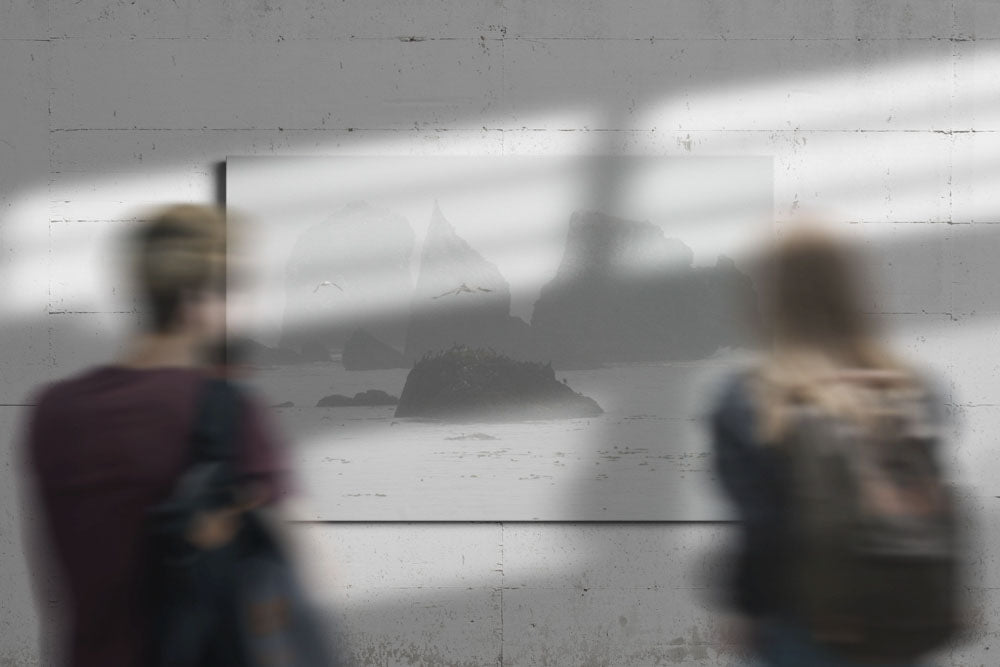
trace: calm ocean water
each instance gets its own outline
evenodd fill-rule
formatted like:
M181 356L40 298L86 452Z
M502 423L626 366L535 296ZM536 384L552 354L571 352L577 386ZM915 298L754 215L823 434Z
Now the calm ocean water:
M716 492L703 417L719 382L740 361L735 355L699 362L615 365L593 370L557 371L556 377L600 404L606 413L594 418L495 423L453 423L393 418L394 407L313 408L325 394L350 394L378 388L398 397L405 382L407 370L345 371L338 362L259 369L253 381L270 405L292 401L295 407L274 409L276 419L289 443L300 486L314 507L306 518L320 520L656 520L691 521L729 518Z

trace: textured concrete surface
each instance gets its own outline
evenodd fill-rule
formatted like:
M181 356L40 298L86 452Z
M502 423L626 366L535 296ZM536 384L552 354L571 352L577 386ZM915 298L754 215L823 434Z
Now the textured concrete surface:
M86 266L109 257L103 238L128 225L138 206L179 199L209 200L215 195L214 164L229 155L522 154L764 155L774 157L777 218L805 208L832 211L863 239L875 260L871 311L883 315L899 348L936 370L960 433L948 458L965 477L976 509L973 592L978 623L970 642L942 655L940 665L992 665L1000 619L997 414L1000 199L995 183L1000 163L1000 4L978 0L873 3L863 0L623 1L432 0L200 2L10 0L0 4L0 320L0 431L4 437L0 525L0 665L31 665L42 660L23 556L10 444L30 388L112 353L119 335L137 319L119 284ZM304 528L316 558L316 586L359 665L732 665L707 606L704 574L729 532L718 525L347 524ZM44 614L58 613L59 601L42 584Z

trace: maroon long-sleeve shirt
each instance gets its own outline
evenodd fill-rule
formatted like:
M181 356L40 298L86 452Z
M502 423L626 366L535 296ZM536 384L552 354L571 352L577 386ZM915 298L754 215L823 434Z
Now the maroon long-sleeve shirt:
M70 623L68 647L69 664L75 667L127 667L138 664L144 647L145 618L139 597L142 566L142 536L146 510L166 497L190 459L190 433L204 370L181 368L134 369L120 366L102 366L42 389L27 425L24 456L45 521L44 533L66 587ZM262 406L252 399L241 429L239 467L243 473L260 481L273 499L286 491L287 470L282 452Z

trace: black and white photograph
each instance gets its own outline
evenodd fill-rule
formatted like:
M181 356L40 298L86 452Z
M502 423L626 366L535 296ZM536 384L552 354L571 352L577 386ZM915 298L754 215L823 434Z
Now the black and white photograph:
M737 262L756 236L766 231L771 208L772 164L767 158L434 158L229 158L226 167L227 204L245 217L254 283L243 300L231 304L231 327L246 327L246 352L255 380L287 428L301 434L297 458L319 519L448 520L705 520L728 516L712 493L708 448L698 411L718 378L760 344L756 287Z

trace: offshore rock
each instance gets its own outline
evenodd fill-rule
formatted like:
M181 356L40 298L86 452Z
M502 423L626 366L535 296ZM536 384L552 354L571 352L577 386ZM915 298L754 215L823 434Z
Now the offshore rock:
M406 363L402 353L379 340L363 329L357 329L345 343L342 355L342 364L346 370L369 370L407 368L411 365Z
M396 405L399 399L381 390L370 389L356 394L352 397L336 394L327 396L319 400L316 407L340 407L375 406Z
M396 417L411 417L456 420L474 420L495 421L589 417L600 415L603 411L594 400L576 392L556 378L551 365L514 360L493 350L457 345L443 352L428 354L418 361L409 373L395 413Z
M495 264L489 261L460 236L435 204L422 251L418 276L413 298L404 354L410 364L428 353L436 353L456 345L490 348L518 358L522 358L531 333L528 324L519 318L510 315L511 298L509 284Z
M252 365L260 366L287 365L301 363L305 361L300 353L289 349L278 347L271 347L250 339L241 339L235 352Z
M659 225L612 217L600 212L575 212L571 219L563 259L553 280L543 287L534 308L531 322L534 358L552 362L558 368L593 368L609 363L704 359L724 347L754 347L757 322L757 297L752 282L726 256L720 256L714 266L694 267L692 250L679 240L667 238Z

